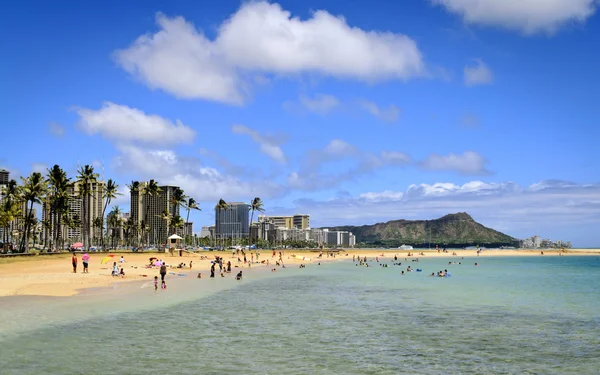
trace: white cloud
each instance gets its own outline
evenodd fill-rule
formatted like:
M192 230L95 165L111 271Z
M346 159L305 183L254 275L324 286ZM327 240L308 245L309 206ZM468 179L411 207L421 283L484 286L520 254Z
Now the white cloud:
M411 163L412 159L408 154L402 152L392 151L385 151L385 150L381 152L381 157L384 162L393 165L403 165Z
M300 96L299 101L302 106L307 110L311 112L323 115L330 112L340 105L340 102L335 96L322 94L318 94L313 98L305 96Z
M382 192L372 192L364 193L359 195L359 199L363 199L371 202L392 201L397 201L402 199L404 195L402 192L397 192L389 190L386 190Z
M381 108L375 103L371 101L365 100L359 100L358 103L359 107L381 121L388 123L394 122L398 120L400 114L400 110L396 105L391 105L386 108Z
M479 181L472 181L461 185L457 185L453 183L436 183L431 185L427 184L411 184L407 189L405 193L406 198L413 199L417 199L425 197L437 197L450 196L462 194L468 194L483 195L498 194L502 192L513 192L520 191L520 188L515 184L510 182L506 183L486 183Z
M243 125L232 125L232 132L236 134L249 135L259 146L261 152L276 161L283 164L287 162L287 158L280 147L278 141L272 137L269 137L261 134L257 131L249 128Z
M350 144L345 141L338 139L332 139L329 143L324 149L325 153L334 156L345 156L353 154L357 150L354 146Z
M564 238L557 237L557 228L561 228L561 233L574 233L583 225L600 225L600 185L583 185L560 181L549 180L526 186L521 186L511 182L491 182L473 181L460 185L445 183L410 185L405 192L388 190L380 192L363 193L355 197L344 197L317 201L305 199L297 201L293 211L310 212L312 226L356 225L400 219L430 219L457 212L468 212L479 222L490 227L503 230L507 234L522 238L537 234L556 239L571 240L577 242L577 238L568 237ZM596 233L588 235L589 246L597 245L600 236Z
M243 181L234 176L222 174L215 168L204 166L199 159L188 157L181 157L172 150L150 150L130 145L122 145L118 146L121 155L114 160L114 169L121 173L133 173L141 180L153 178L161 184L170 184L181 187L188 195L199 201L215 202L221 198L229 200L241 200L246 201L256 196L263 198L272 198L280 195L284 190L281 186L271 181Z
M262 1L244 3L239 10L221 25L214 40L209 39L193 25L181 17L170 18L162 14L157 14L157 23L160 28L156 33L140 36L130 47L115 52L115 59L125 70L152 88L159 88L180 98L193 99L205 99L236 104L243 103L249 94L250 80L246 77L258 74L291 75L310 72L338 78L347 78L370 82L392 79L406 79L425 74L425 68L421 53L414 40L404 35L387 32L367 31L348 25L344 18L334 16L323 10L315 11L310 19L304 20L292 16L279 5Z
M149 144L156 144L167 145L181 143L191 143L195 136L195 131L178 120L174 122L157 115L149 115L138 109L105 101L101 109L96 110L77 108L76 112L80 117L78 124L79 128L89 135L101 134L105 138L112 140L126 142L134 141Z
M486 162L484 157L477 153L472 151L467 151L462 154L456 154L452 153L445 155L431 154L423 161L420 164L423 169L438 171L454 171L464 175L481 175L491 173L485 168Z
M493 83L493 74L490 68L481 60L475 60L475 65L465 66L464 71L464 82L466 86L484 85Z
M584 23L595 12L597 5L597 0L471 0L431 0L434 4L443 5L448 11L461 15L466 23L494 26L519 31L525 34L529 35L541 32L554 33L563 25L574 22Z
M48 131L54 136L58 138L62 138L65 134L65 130L63 126L56 122L51 122L50 121Z

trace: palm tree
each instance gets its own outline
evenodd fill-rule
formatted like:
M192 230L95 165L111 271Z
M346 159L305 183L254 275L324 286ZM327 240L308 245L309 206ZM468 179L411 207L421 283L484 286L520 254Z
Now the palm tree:
M29 237L31 228L33 221L33 207L34 203L40 204L47 191L47 186L46 182L43 178L41 173L37 172L33 172L28 178L22 178L23 182L23 186L21 186L22 197L26 204L26 205L30 203L29 209L26 209L25 216L26 214L25 223L25 232L21 244L21 252L29 252Z
M262 213L264 212L263 203L259 197L256 197L251 201L250 208L252 212L251 216L249 229L249 233L248 237L250 238L250 228L252 225L254 212L257 211Z
M111 247L115 249L115 239L117 231L120 229L123 223L121 217L122 212L118 206L114 206L107 216L107 226L111 231Z
M79 175L77 177L79 184L79 198L82 199L82 218L84 248L89 251L90 243L90 223L88 223L89 201L92 193L91 188L91 184L97 181L99 175L94 172L94 167L89 165L85 165L78 170Z
M156 181L152 179L143 185L143 189L142 187L141 192L144 197L146 202L146 206L144 216L144 222L142 225L142 229L147 228L149 224L148 219L148 215L150 208L149 196L157 196L160 194L161 190Z
M49 219L50 219L52 226L51 231L53 235L52 242L54 246L58 247L59 242L62 235L62 227L61 222L65 212L67 212L69 208L69 189L72 185L66 174L58 165L55 165L47 171L47 181L50 187L48 197L48 203L50 211Z
M126 246L130 246L132 241L131 240L133 234L137 233L137 227L139 227L131 215L123 224L123 228L125 240L125 244Z
M131 225L129 225L129 231L130 229L129 235L131 236L135 235L137 238L136 244L139 243L140 238L140 232L139 223L137 222L138 218L137 216L134 220L133 216L129 216L132 221ZM132 201L134 196L140 197L139 195L141 188L139 181L133 181L127 185L130 191L130 196L132 196ZM141 208L138 208L138 212L139 210ZM133 214L133 211L130 213Z
M176 210L177 206L185 206L187 197L184 195L184 191L180 188L176 187L173 192L173 194L171 198L171 203L173 207L171 214L176 216L177 212Z
M195 210L201 211L198 204L193 197L189 197L188 200L185 205L187 212L186 223L190 222L189 221L189 218L190 210L194 209Z
M185 224L183 220L180 216L174 216L171 221L171 224L173 228L173 234L176 234L177 229L181 229L184 228L184 224Z
M226 210L228 208L228 204L221 198L215 207L215 211L216 210L218 215L221 216L222 211ZM222 228L219 228L219 232L221 232L221 236L223 240ZM219 222L221 222L220 219ZM217 230L217 228L214 229Z
M166 227L166 237L170 236L169 235L169 227L173 217L169 211L165 210L161 215L156 215L159 216L161 220L165 221ZM162 235L161 237L161 243L162 241ZM165 242L166 244L166 239Z
M111 179L109 179L106 184L104 188L103 197L105 199L105 203L102 212L102 217L101 238L101 242L102 250L104 250L104 222L105 212L112 199L116 198L118 195L123 195L118 192L118 185Z
M3 241L6 251L6 244L9 242L10 228L15 219L21 214L20 195L20 191L15 180L10 180L7 185L5 185L1 191L3 198L0 202L0 223L4 229L3 231L4 237Z

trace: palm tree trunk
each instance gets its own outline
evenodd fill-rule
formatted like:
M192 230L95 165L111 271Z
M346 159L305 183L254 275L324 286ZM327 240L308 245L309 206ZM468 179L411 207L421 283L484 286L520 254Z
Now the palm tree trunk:
M250 239L251 227L253 220L254 210L255 212L254 207L252 210L250 224L248 230L249 231L248 234L248 239L251 240ZM249 240L249 244L247 245L250 245L250 242Z
M26 221L26 228L27 226L26 235L26 242L25 247L26 253L29 253L29 238L31 227L32 219L32 211L34 203L32 199L29 211L27 214L28 218Z

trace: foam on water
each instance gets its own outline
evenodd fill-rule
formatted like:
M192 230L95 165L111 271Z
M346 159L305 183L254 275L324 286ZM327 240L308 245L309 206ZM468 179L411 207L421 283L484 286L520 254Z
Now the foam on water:
M0 339L0 358L8 374L68 373L73 374L107 373L136 374L174 373L183 374L218 374L229 373L258 374L452 374L511 373L575 374L595 374L600 366L600 298L600 259L596 257L573 257L489 258L482 257L467 259L423 259L418 263L404 262L402 267L422 268L423 272L400 275L400 267L357 267L351 261L309 266L305 269L290 268L274 273L257 274L240 284L230 279L204 280L186 279L171 283L168 290L157 294L138 287L134 292L81 296L37 304L38 316L47 316L45 322L27 330L16 330ZM453 274L450 278L428 277L429 273L447 269ZM11 321L5 307L1 314L4 322ZM449 261L461 261L463 265L447 265ZM33 302L22 300L23 307Z

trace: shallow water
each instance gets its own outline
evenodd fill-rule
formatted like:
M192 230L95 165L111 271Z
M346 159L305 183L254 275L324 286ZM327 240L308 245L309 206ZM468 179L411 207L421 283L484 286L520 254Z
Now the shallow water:
M189 374L435 374L596 374L600 364L600 257L560 257L476 258L422 259L419 263L403 262L402 270L408 265L424 270L401 275L399 266L356 267L351 261L309 266L305 269L289 268L277 272L250 275L240 283L231 279L201 280L190 279L172 280L167 291L156 292L138 284L110 294L88 294L66 299L7 299L1 300L3 322L14 322L0 335L2 374L145 374L166 373ZM447 269L453 275L448 278L428 277L429 273ZM461 261L462 265L448 265L448 261Z

